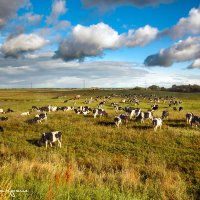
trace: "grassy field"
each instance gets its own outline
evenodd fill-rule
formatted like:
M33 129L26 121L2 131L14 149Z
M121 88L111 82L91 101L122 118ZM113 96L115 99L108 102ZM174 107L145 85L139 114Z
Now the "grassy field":
M6 109L11 108L16 112L5 114L0 114L0 116L8 116L8 121L1 121L0 126L4 128L4 132L0 132L0 195L0 199L11 199L11 195L15 195L14 199L18 200L59 200L76 199L83 200L96 199L101 200L114 199L118 200L141 199L164 199L179 200L197 199L200 195L200 130L185 123L185 112L191 112L200 116L200 94L189 94L145 91L123 90L84 90L44 89L18 90L0 90L0 108ZM25 121L32 118L38 113L34 112L29 116L19 116L23 112L28 111L33 106L45 106L50 104L56 106L74 106L74 100L63 103L65 99L70 99L79 93L81 96L80 100L76 100L76 107L83 105L86 98L109 95L114 94L155 94L159 96L173 96L183 101L183 111L179 112L168 107L168 102L159 104L159 110L154 113L154 117L160 117L163 110L169 110L170 114L169 119L164 121L162 129L154 132L151 122L147 120L143 125L133 120L117 129L113 122L114 116L119 115L112 107L110 102L116 102L125 107L131 104L119 103L122 97L116 97L106 103L104 107L109 114L107 118L98 118L94 119L92 115L85 116L81 115L76 115L73 111L65 112L60 111L48 113L48 121L41 124L29 124ZM42 132L60 130L63 134L62 149L58 148L56 143L52 148L38 147L35 143L40 139ZM150 108L153 103L142 100L139 106L144 111ZM10 194L1 190L28 190L23 192L14 192ZM93 102L89 107L96 108L99 102Z

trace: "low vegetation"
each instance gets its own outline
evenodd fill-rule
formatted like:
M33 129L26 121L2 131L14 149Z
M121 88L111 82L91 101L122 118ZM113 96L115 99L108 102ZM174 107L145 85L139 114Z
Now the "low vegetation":
M1 121L0 125L4 130L0 135L0 191L0 199L10 199L13 194L16 200L49 199L59 200L74 199L84 200L95 199L118 199L122 200L141 199L169 199L178 200L197 199L200 195L200 133L199 129L186 124L185 119L186 112L192 112L200 116L200 97L199 93L194 94L172 93L165 91L113 90L75 90L53 89L18 89L16 90L0 90L0 108L6 109L11 108L16 112L0 115L9 117L7 121ZM41 124L27 124L27 120L32 118L37 114L36 110L29 116L21 116L20 113L30 110L33 105L38 106L52 105L57 106L76 106L85 105L85 98L115 94L119 95L132 94L155 94L159 96L174 96L182 101L183 111L174 111L167 103L159 102L159 111L155 111L154 116L160 117L163 110L168 110L170 114L169 119L164 120L162 129L154 132L151 121L146 121L142 124L133 120L117 129L113 121L114 117L122 111L116 112L111 105L111 102L118 102L123 108L131 103L120 103L121 97L115 96L103 106L110 116L93 119L91 114L85 116L76 114L72 111L65 112L61 111L48 113L48 121ZM60 130L63 135L62 148L57 147L57 143L51 148L39 147L37 142L43 132ZM144 100L138 106L143 110L149 109L153 103ZM94 101L89 106L95 109L99 102ZM80 99L72 100L79 93ZM14 190L12 194L4 191L9 191ZM64 103L65 99L69 102Z

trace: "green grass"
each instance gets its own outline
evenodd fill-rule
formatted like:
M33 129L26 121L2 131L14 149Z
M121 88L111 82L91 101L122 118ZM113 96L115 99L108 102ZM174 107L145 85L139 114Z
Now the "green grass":
M3 183L8 182L11 189L29 190L27 193L16 193L15 199L53 199L57 200L74 199L125 199L197 199L200 194L200 131L185 124L185 113L190 111L200 116L200 94L189 94L141 91L125 90L75 90L53 89L35 89L29 90L22 89L18 90L0 90L0 108L6 109L11 108L16 112L7 114L10 120L0 123L5 132L0 133L0 165L1 169L0 178L0 190L7 186ZM180 112L174 111L167 104L159 103L159 110L155 112L154 116L160 117L162 110L169 110L170 116L168 120L164 120L164 124L161 130L154 132L150 120L142 124L133 121L116 129L113 123L114 116L118 115L111 106L110 102L117 102L123 107L131 104L119 103L122 98L117 96L103 106L109 114L109 118L99 118L95 119L91 116L76 115L73 111L48 113L48 121L41 124L28 125L25 121L32 118L36 113L22 117L19 113L27 111L34 105L39 106L51 105L60 106L66 105L73 106L74 100L63 104L64 100L73 98L77 94L81 94L81 99L76 101L75 107L83 105L86 98L108 95L113 93L118 94L151 93L161 96L172 95L183 101L184 110ZM43 147L38 147L35 143L45 131L61 130L63 134L62 149L57 148L57 144L47 150ZM141 100L140 106L143 110L147 110L153 104L145 100ZM95 108L99 102L93 102L90 106ZM56 97L67 96L63 98Z

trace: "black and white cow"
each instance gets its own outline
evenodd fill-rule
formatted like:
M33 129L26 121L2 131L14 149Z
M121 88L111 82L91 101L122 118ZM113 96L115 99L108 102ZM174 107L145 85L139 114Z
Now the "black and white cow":
M32 106L32 111L38 111L40 109L36 106Z
M4 111L1 107L0 109L0 113L4 113Z
M154 129L155 132L159 126L161 130L162 124L162 119L160 118L154 118L152 122Z
M193 113L186 113L186 122L187 124L191 124L192 119L193 117Z
M60 107L57 107L57 111L60 110L67 112L66 111L74 110L74 107L70 106L64 106Z
M196 127L200 127L200 116L197 116L193 115L191 122L191 126L195 125Z
M100 116L108 117L108 113L103 109L94 109L93 111L94 117L95 119L98 115L99 116L102 117Z
M132 111L132 110L136 109L132 107L125 107L124 110L128 115L130 115Z
M37 109L41 112L50 112L51 110L51 105L47 105L49 106L44 106Z
M43 133L40 141L40 145L46 144L45 145L47 150L48 142L52 148L52 143L53 143L57 141L58 143L58 145L61 149L62 134L60 131L55 131L53 132L47 132Z
M34 119L33 120L37 123L41 123L43 121L47 121L47 113L41 113L37 115L36 115Z
M181 105L179 108L179 112L183 110L183 107Z
M146 118L147 119L153 120L153 116L151 111L146 111L148 112L140 112L140 113L136 118L136 120L141 122L142 124Z
M162 117L160 118L165 119L166 118L167 120L169 116L169 112L165 110L162 112Z
M9 108L4 112L6 113L10 113L15 111Z
M131 120L134 116L135 117L139 116L139 115L141 111L141 109L139 108L135 108L137 109L133 109L131 112L129 117L130 117Z
M114 121L114 122L118 128L120 125L121 124L123 123L126 124L128 123L128 115L126 114L120 114L119 116L115 116Z
M156 104L154 104L151 108L152 111L154 111L158 110L158 105Z
M0 116L0 121L7 121L8 119L8 117L3 117L5 116L1 117Z

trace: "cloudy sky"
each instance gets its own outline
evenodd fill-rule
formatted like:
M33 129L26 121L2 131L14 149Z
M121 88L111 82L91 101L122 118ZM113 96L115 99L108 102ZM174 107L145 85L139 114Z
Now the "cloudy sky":
M0 0L0 88L4 88L37 87L57 87L61 88L72 87L83 87L85 82L85 87L131 87L140 86L144 87L154 84L162 86L169 87L173 84L200 84L200 0L79 0Z

